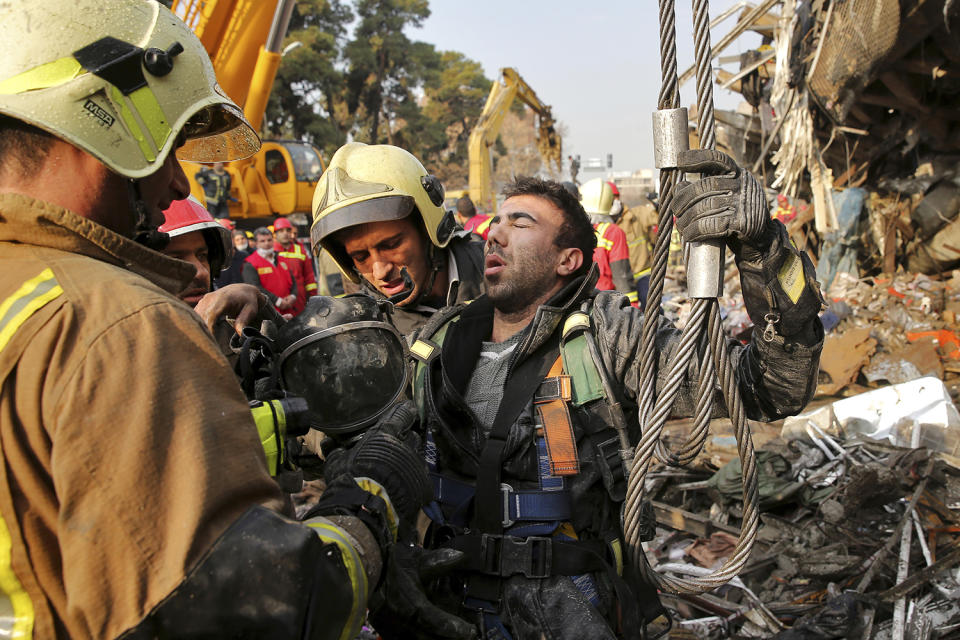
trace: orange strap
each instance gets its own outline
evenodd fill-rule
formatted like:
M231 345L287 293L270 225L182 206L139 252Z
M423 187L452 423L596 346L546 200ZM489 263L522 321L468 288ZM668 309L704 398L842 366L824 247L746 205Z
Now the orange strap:
M579 474L579 463L573 430L567 403L572 397L571 377L562 373L562 357L558 357L545 378L544 384L555 384L556 393L535 402L546 443L548 457L550 461L551 475L562 476Z

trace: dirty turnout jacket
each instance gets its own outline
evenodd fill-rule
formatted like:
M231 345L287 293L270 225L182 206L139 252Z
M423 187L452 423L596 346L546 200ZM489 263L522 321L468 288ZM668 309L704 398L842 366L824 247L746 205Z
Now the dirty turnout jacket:
M18 195L0 194L0 525L0 636L37 638L270 637L322 637L308 623L323 624L325 634L333 634L356 603L340 553L310 528L281 517L282 495L270 476L249 408L232 372L198 316L174 295L193 278L194 267L145 248L63 208Z
M477 479L485 474L487 433L463 398L484 340L489 340L494 307L485 296L471 303L439 312L419 333L412 349L418 361L414 394L424 421L428 463L432 465L436 498L427 546L452 546L468 552L483 550L452 583L439 584L434 597L452 611L475 622L481 615L487 628L503 623L515 640L631 637L638 630L617 628L618 606L623 591L612 571L578 570L591 562L570 558L571 571L556 569L565 551L555 545L578 541L597 549L621 547L620 510L625 488L622 477L615 481L618 446L607 447L616 437L604 398L569 407L580 471L562 478L544 477L544 451L532 394L505 434L498 477L506 511L491 516L505 527L492 533L504 542L482 537L484 516L473 509L483 489ZM509 358L504 399L531 377L543 381L545 367L528 365L539 361L547 365L556 359L560 333L567 318L591 300L587 317L602 361L622 404L632 442L639 440L636 412L643 316L620 292L594 290L595 276L577 279L539 309ZM786 343L778 334L771 343L764 341L758 328L750 345L731 344L731 356L749 418L768 421L798 412L813 395L823 334L815 315L804 338ZM679 345L680 332L664 318L657 331L657 386L660 390ZM696 382L683 385L674 408L677 415L691 415L695 404ZM551 563L536 559L546 534L554 545ZM474 586L487 597L484 604L470 604ZM522 518L523 509L544 511L543 517ZM567 496L543 496L549 480L550 490ZM718 391L715 414L725 410ZM690 379L696 381L696 365L692 363ZM465 592L469 606L460 608ZM520 564L503 569L507 561Z

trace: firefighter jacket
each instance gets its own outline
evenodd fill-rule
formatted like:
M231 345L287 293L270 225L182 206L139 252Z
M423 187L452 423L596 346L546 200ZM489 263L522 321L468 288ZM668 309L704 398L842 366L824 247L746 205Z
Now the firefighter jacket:
M296 282L286 263L280 260L275 253L274 263L262 257L255 250L246 257L243 275L244 282L256 286L276 305L280 299L297 292Z
M418 334L410 350L415 359L414 397L421 414L428 463L432 469L435 502L427 510L433 522L424 545L462 549L469 557L453 581L434 584L436 602L467 619L481 619L488 629L503 626L515 640L633 637L657 612L657 595L625 563L620 513L626 490L610 401L620 402L632 444L639 440L636 412L643 316L620 292L596 292L591 276L576 279L538 310L509 357L503 398L489 436L463 398L484 341L490 339L494 308L486 297L438 313ZM803 337L787 341L778 334L768 343L757 329L750 344L730 343L730 353L749 418L769 421L799 412L814 394L823 333L814 308ZM589 352L568 353L569 340L562 349L563 372L572 375L573 393L560 392L565 382L552 378L562 334L575 333L578 328L592 332L602 365L618 398L608 399L596 381L581 385L578 378ZM575 465L556 466L539 404L569 397L565 404L576 453ZM680 332L664 318L656 331L657 388L661 390L680 341ZM693 414L698 363L692 362L689 383L680 388L675 414ZM617 625L617 602L625 619L621 628ZM721 398L714 403L715 414L725 410ZM632 601L640 610L631 612Z
M626 235L633 278L637 279L649 273L653 258L654 242L651 237L652 229L656 229L658 225L658 215L655 205L645 198L641 204L629 208L625 207L617 223L624 231Z
M289 271L293 276L296 283L296 289L297 301L292 312L296 316L304 310L307 298L318 294L317 285L310 255L298 241L292 241L290 248L285 248L278 242L274 244L278 263L286 264Z
M593 259L599 268L599 278L595 287L600 290L617 290L627 294L633 291L633 280L630 270L630 256L624 231L607 216L591 216L595 231L597 245L594 251Z
M449 289L446 304L457 304L471 300L482 294L484 289L483 280L484 266L483 243L476 235L463 231L458 231L447 245ZM406 306L394 307L391 320L401 334L408 335L424 325L439 308L446 305L432 306L425 304L416 304L411 308ZM360 290L378 299L386 299L381 293L361 276L361 286L356 286L345 279L345 288L347 293L354 293ZM456 293L452 300L451 293Z
M327 637L306 630L308 619L341 629L352 607L362 610L366 604L353 596L353 580L337 544L280 515L285 503L270 476L250 410L233 374L198 316L175 296L196 273L191 265L147 249L65 209L17 194L0 194L0 405L0 604L7 612L0 621L4 636L48 638L257 637Z
M230 174L228 172L218 173L210 169L203 169L196 173L195 179L202 187L204 191L206 200L219 205L225 204L229 199L232 181Z

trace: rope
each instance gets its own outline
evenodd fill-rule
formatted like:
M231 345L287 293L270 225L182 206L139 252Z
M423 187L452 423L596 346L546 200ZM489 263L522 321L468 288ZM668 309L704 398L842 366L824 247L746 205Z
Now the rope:
M726 340L722 330L717 299L699 299L695 301L659 394L656 389L657 365L656 334L667 325L660 308L673 223L670 207L679 176L677 169L663 169L660 173L661 200L658 238L655 248L641 341L639 412L642 435L631 464L625 507L624 532L632 563L662 590L678 593L700 593L718 587L736 576L748 559L759 524L757 467L750 432ZM648 564L642 547L640 515L645 489L645 479L654 455L670 466L680 466L691 463L702 450L707 437L717 386L722 391L727 410L734 427L744 480L744 513L740 537L732 554L718 571L706 576L685 578L657 573ZM715 148L715 135L708 0L693 0L698 117L701 148ZM660 45L662 81L658 109L679 108L676 54L675 5L673 0L659 0ZM677 451L670 451L661 438L662 429L671 412L679 390L696 369L697 399L691 436ZM699 367L694 367L693 354L699 354Z

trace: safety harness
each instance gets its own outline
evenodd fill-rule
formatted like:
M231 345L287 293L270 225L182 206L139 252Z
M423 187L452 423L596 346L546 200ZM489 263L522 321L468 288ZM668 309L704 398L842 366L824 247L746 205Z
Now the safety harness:
M604 532L602 540L579 541L571 521L573 512L568 480L580 473L580 462L570 409L603 399L611 406L615 400L607 397L599 368L589 350L590 320L587 308L567 315L558 341L541 346L514 371L481 454L477 478L463 480L438 471L437 449L429 431L426 436L426 456L434 487L434 501L424 510L434 523L434 543L463 551L467 561L459 568L469 573L463 606L481 612L481 625L495 637L511 638L499 617L502 581L514 575L540 579L566 574L593 605L599 605L598 589L591 574L602 572L607 575L620 603L623 632L627 635L642 633L641 617L650 622L662 611L654 587L632 580L633 594L623 578L623 544L617 531ZM507 433L532 397L535 411L539 488L519 491L500 478ZM610 427L585 435L595 453L606 490L614 501L622 502L626 486L618 434ZM410 349L416 361L414 394L423 425L426 421L429 372L451 327L459 319L459 311L449 315L432 335L418 338Z

